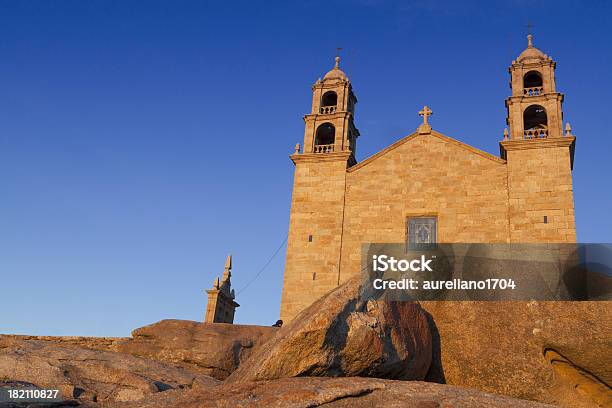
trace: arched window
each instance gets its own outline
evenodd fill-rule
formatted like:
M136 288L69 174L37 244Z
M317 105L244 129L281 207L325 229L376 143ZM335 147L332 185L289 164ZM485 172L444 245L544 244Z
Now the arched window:
M325 107L332 106L336 106L337 104L337 96L336 92L332 91L327 91L322 97L321 106Z
M524 85L524 91L525 95L530 96L534 96L541 95L543 90L542 89L543 84L542 77L540 73L536 71L530 71L525 74L523 79Z
M524 112L523 118L524 118L524 130L533 129L543 129L547 128L547 115L545 110L542 106L538 105L530 105Z
M545 109L539 105L531 105L525 110L523 115L524 125L524 138L542 138L547 137L548 132L547 127L547 115Z
M315 144L314 149L315 153L327 153L333 151L333 146L335 142L335 127L330 123L324 123L317 128L315 139Z

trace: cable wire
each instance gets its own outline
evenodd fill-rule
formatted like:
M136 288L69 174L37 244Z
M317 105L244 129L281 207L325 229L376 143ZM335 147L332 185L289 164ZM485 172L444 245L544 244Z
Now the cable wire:
M249 287L252 283L256 281L261 274L269 265L276 256L284 246L286 243L288 239L288 235L287 235L281 244L276 250L272 256L270 257L266 263L256 274L248 283L237 292L237 295L241 293Z

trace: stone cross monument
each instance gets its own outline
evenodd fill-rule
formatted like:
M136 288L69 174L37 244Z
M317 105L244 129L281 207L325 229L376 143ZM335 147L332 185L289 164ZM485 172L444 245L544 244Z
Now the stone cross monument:
M234 319L235 309L240 306L235 300L235 294L233 289L231 289L231 276L232 260L231 255L228 255L225 266L224 272L220 281L218 276L215 280L212 289L205 291L208 295L208 301L206 309L205 322L210 323L228 323L232 324Z

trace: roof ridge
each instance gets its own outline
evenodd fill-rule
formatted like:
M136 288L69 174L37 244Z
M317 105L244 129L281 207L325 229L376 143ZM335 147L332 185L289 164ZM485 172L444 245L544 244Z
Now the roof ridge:
M429 134L442 140L453 144L464 149L488 159L501 164L505 164L506 160L472 146L464 142L455 139L433 130L427 133L420 133L416 131L398 140L385 148L370 156L364 160L346 170L352 172L358 170L380 157L385 155L389 152L421 135L425 135Z

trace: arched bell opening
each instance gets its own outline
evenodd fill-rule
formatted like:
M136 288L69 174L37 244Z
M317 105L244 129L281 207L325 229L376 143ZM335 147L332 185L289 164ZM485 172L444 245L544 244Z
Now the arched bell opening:
M531 105L524 111L523 120L524 138L528 139L539 138L546 138L548 135L548 123L546 111L541 105Z
M333 91L329 91L324 93L321 99L321 103L320 114L327 114L334 113L337 109L337 104L338 98L336 92Z
M330 123L324 123L319 126L316 131L314 151L316 153L328 153L334 151L335 135L335 127Z
M543 82L541 74L537 71L530 71L525 74L523 78L524 94L526 96L538 96L543 94Z

